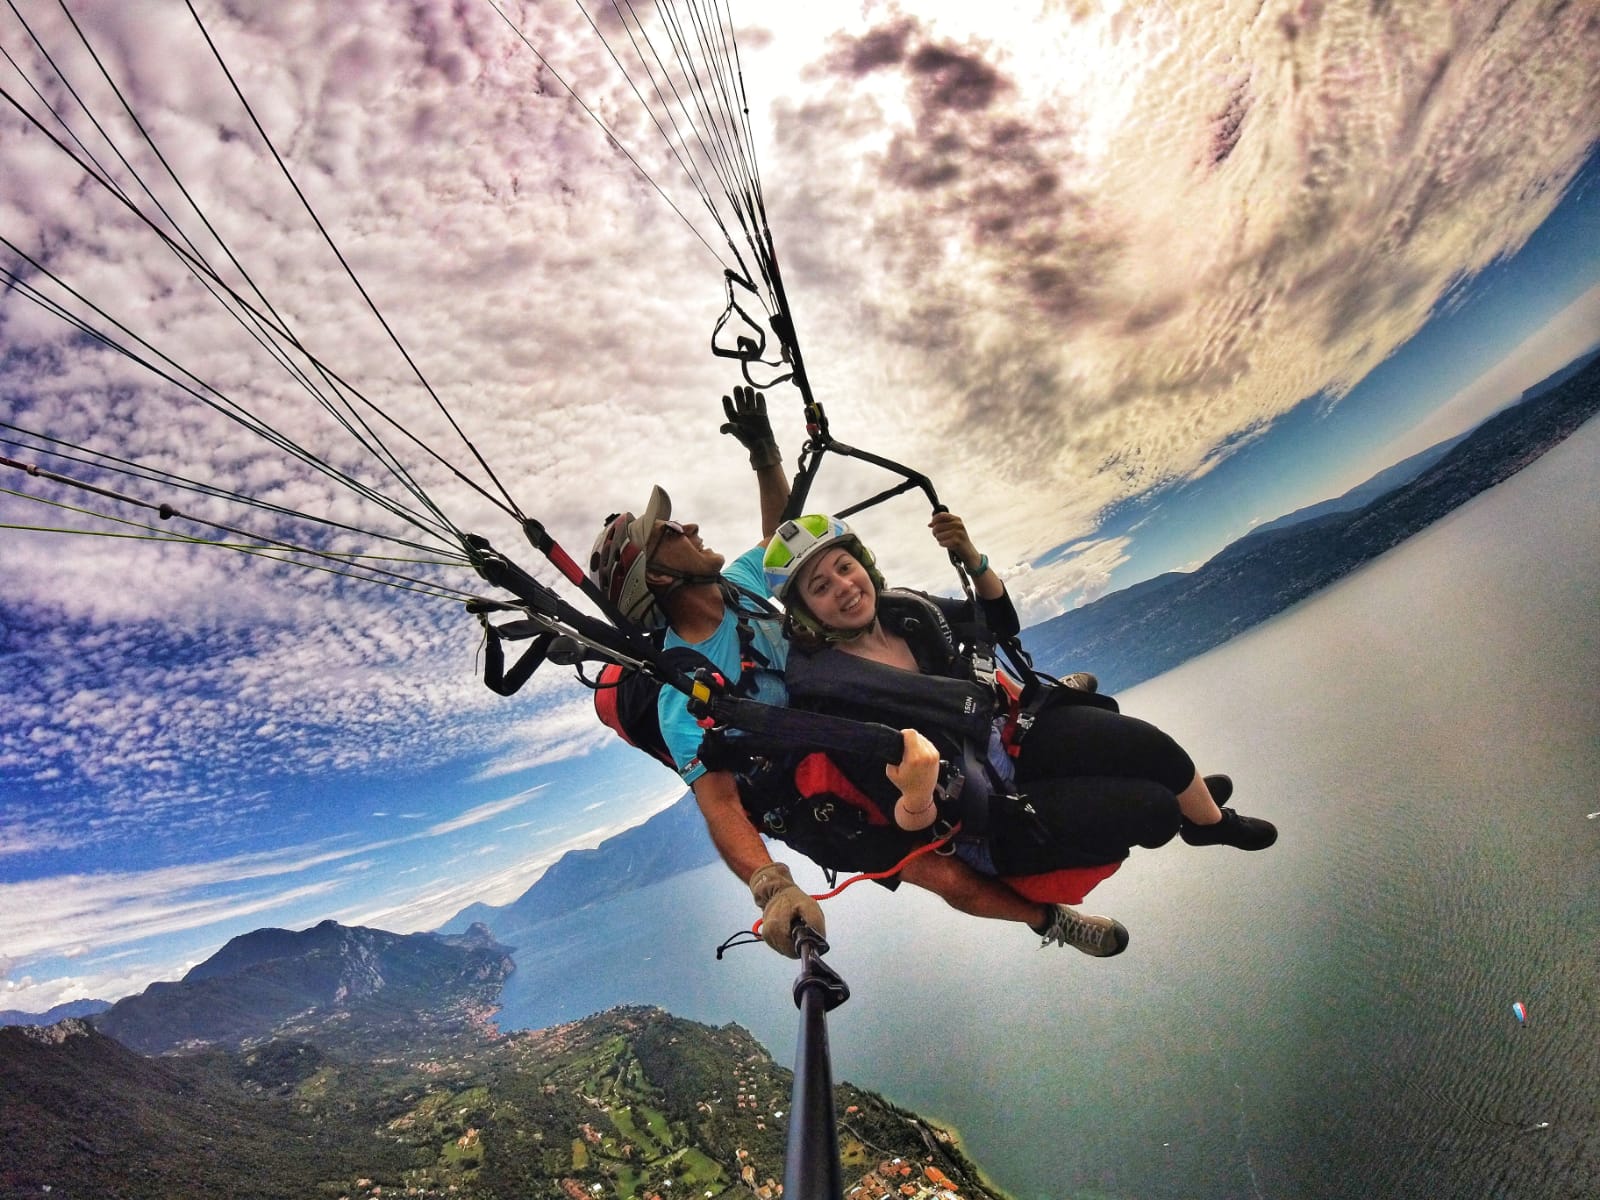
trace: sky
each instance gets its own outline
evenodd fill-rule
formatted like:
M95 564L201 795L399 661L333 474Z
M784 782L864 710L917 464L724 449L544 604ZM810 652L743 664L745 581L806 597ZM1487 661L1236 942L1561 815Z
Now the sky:
M448 531L474 531L571 596L522 539L514 512L533 517L580 559L607 513L639 507L657 481L712 545L735 554L759 537L753 481L739 446L716 431L738 365L708 353L732 252L644 103L653 90L614 14L483 0L348 0L292 6L161 0L72 2L26 0L0 18L0 265L0 454L227 526L230 533L0 466L0 992L0 1009L119 997L181 974L239 932L335 920L405 931L438 927L471 901L509 902L568 848L594 845L680 796L674 775L613 742L570 674L547 668L511 700L483 687L481 630L456 598L405 592L225 548L279 535L327 551L405 555L402 573L485 595ZM1600 38L1592 5L1342 1L1083 3L731 5L760 189L811 384L838 438L919 468L967 522L1032 623L1157 572L1195 565L1256 524L1343 491L1390 463L1465 429L1600 339ZM895 583L948 589L919 501L906 497L855 520ZM812 507L841 507L885 485L863 468L827 466ZM768 400L790 466L805 435L794 386L774 385ZM207 263L257 316L207 290L171 246ZM313 399L343 389L370 430L359 437ZM106 454L142 465L146 477L108 472Z

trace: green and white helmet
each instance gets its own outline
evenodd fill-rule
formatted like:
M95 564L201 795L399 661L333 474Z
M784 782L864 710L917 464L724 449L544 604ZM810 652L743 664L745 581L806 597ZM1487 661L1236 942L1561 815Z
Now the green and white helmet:
M767 585L772 595L787 606L791 605L789 593L802 566L824 550L841 543L857 557L870 562L858 538L843 520L824 514L808 514L783 523L774 534L767 547L762 564Z

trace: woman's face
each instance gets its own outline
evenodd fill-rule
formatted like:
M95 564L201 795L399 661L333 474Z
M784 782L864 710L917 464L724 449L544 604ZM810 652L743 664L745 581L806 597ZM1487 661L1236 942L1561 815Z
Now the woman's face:
M862 565L845 549L834 546L801 566L796 587L799 599L815 619L826 628L837 630L853 630L868 627L875 617L876 597L872 582Z

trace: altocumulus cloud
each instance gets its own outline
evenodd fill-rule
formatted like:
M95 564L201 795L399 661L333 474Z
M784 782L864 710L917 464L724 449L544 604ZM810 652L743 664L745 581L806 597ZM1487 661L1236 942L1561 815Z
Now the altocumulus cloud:
M861 411L892 400L940 436L916 452L957 480L985 479L965 508L992 541L1027 555L1085 532L1106 504L1210 469L1215 452L1319 391L1337 397L1417 330L1454 284L1519 247L1553 207L1600 131L1592 86L1600 58L1592 6L1349 3L1065 6L1019 16L994 5L943 8L936 19L880 7L866 26L837 33L778 112L778 227L806 222L824 231L797 266L798 291L839 286L854 300L817 309L837 390L861 394ZM835 259L815 247L847 246Z

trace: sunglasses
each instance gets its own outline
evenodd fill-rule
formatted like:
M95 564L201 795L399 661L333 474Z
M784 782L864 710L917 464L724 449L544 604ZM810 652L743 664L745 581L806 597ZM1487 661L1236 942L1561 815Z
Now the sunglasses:
M647 543L646 552L650 554L657 550L669 534L676 537L685 536L686 532L684 526L677 521L669 520L664 520L656 529Z

